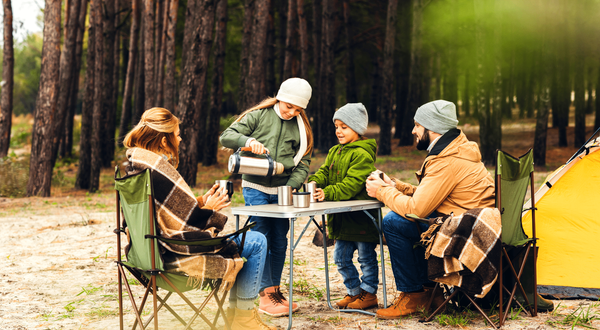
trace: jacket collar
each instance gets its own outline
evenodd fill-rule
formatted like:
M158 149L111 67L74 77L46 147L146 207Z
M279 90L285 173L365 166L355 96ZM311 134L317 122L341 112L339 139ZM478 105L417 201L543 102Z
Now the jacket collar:
M440 138L437 142L433 147L429 153L428 156L437 155L441 153L446 147L460 135L461 131L457 128L450 130L440 137Z

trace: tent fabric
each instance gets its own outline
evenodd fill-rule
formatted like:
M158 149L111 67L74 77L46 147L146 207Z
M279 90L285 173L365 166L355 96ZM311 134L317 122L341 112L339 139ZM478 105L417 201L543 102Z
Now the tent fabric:
M553 174L541 188L535 193L535 207L536 235L538 239L539 252L537 264L538 285L545 286L555 289L559 287L566 287L596 289L600 289L600 217L598 213L598 198L600 191L600 138L588 143L586 150ZM531 235L531 211L527 210L527 204L523 215L523 226L527 234Z

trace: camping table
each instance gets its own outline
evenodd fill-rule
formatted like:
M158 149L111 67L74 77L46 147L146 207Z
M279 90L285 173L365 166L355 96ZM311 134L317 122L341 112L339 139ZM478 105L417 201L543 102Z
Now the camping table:
M239 215L268 217L275 218L288 218L290 222L290 229L289 244L290 248L289 295L289 301L293 302L293 254L296 247L311 222L314 223L323 234L325 272L326 278L327 303L331 309L342 312L357 312L370 315L375 316L375 313L354 309L345 309L341 310L333 307L330 300L329 275L325 228L323 228L315 221L314 217L320 214L323 220L325 214L331 214L356 211L364 211L371 219L374 223L379 233L381 271L384 296L384 306L387 306L384 254L382 241L383 235L381 227L381 211L376 219L366 210L375 209L379 209L385 205L375 200L352 200L350 201L322 202L313 203L307 208L296 208L292 206L280 206L276 204L271 204L251 206L233 207L232 212L236 219L236 230L239 229ZM296 219L303 216L311 217L295 243L294 241L294 224ZM292 327L292 305L290 302L289 320L288 329Z

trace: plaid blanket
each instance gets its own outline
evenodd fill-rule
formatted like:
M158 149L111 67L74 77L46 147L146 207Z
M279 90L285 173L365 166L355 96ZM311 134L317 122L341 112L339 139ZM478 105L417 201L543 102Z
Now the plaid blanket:
M430 255L428 259L428 276L430 280L459 287L478 298L482 298L490 291L498 276L498 266L501 250L501 215L497 208L480 208L470 210L460 216L448 216L439 228L432 244L427 248ZM427 242L427 237L423 237L422 242ZM433 234L428 231L423 236Z
M141 148L132 148L127 150L126 154L129 161L128 174L135 174L150 167L154 194L154 199L158 225L158 235L166 238L188 240L217 237L222 231L227 221L227 217L220 213L207 209L201 209L194 194L175 168L160 155ZM169 244L159 240L165 269L170 272L187 274L190 278L187 284L196 287L201 286L205 279L222 279L222 290L229 290L235 281L237 274L243 266L243 261L239 255L236 244L232 241L225 245L210 246Z

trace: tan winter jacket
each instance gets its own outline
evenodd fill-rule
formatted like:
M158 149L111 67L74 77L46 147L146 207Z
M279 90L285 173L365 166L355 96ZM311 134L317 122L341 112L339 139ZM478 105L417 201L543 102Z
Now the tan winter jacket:
M399 215L412 214L422 217L426 217L434 211L447 215L452 212L456 215L462 214L467 210L475 208L494 207L495 201L494 180L481 161L481 155L477 144L468 140L464 134L458 129L453 129L442 136L434 146L423 163L421 170L415 172L420 185L414 186L394 178L397 187L385 185L378 189L375 197Z

